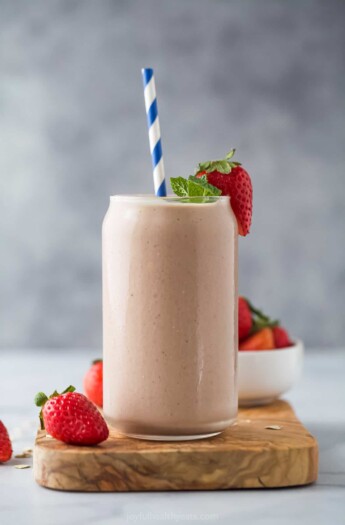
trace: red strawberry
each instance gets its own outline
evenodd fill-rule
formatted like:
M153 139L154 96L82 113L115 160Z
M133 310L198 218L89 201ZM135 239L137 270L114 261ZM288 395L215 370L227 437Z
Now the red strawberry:
M84 377L84 383L83 381L84 390L86 397L98 406L101 407L103 406L103 362L101 358L97 360L93 361L92 365L86 373Z
M241 341L246 338L249 334L251 330L252 326L252 316L251 312L250 307L247 301L244 297L238 297L238 330L239 340Z
M273 328L273 334L274 338L275 348L281 348L288 347L293 345L292 341L291 341L288 333L284 328L280 326L277 326Z
M9 460L11 458L12 454L12 447L10 438L6 428L2 422L1 420L0 423L0 462L5 462Z
M272 350L274 347L274 339L271 327L266 327L261 329L243 341L239 345L239 350L243 351L260 350Z
M42 407L40 414L41 428L46 428L47 433L53 437L63 442L75 445L95 445L102 442L108 438L109 432L106 422L95 405L82 394L74 392L74 387L70 386L61 394L54 392L48 399L46 395L41 392L36 395L35 400L36 405Z
M220 189L223 195L231 197L231 205L237 219L238 225L238 230L240 235L244 236L248 234L250 229L252 216L252 184L249 174L241 167L240 163L231 161L236 149L232 149L225 158L217 161L209 161L199 164L196 175L198 177L206 175L208 183Z

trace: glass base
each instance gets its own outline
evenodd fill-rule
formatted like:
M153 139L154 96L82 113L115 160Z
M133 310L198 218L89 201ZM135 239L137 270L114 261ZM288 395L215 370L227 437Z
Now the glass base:
M239 400L239 406L242 407L250 407L261 406L269 404L273 402L276 398L275 396L271 396L269 397L264 397L260 398L248 399Z
M124 433L122 434L128 437L142 440L161 441L189 441L203 439L212 437L220 434L222 432L214 432L214 433L194 435L182 435L176 436L177 435L170 436L148 435L136 434Z

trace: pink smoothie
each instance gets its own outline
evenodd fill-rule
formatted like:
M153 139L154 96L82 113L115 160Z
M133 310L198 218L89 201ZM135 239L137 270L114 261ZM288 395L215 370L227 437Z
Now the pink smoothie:
M221 432L235 421L237 411L236 362L237 358L237 225L227 197L213 198L206 202L185 203L176 198L159 198L147 196L113 196L103 224L103 322L104 344L104 413L109 423L121 432L132 436L153 439L192 439Z

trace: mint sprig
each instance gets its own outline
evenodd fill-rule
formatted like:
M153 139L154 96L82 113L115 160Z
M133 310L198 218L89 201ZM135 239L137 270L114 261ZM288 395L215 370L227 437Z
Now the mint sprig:
M170 182L173 191L177 196L186 198L197 197L220 196L222 191L207 182L207 178L205 175L198 177L192 175L187 179L180 177L174 178L170 178Z
M189 196L220 196L222 191L207 182L207 178L205 175L198 177L191 175L188 179L188 184Z

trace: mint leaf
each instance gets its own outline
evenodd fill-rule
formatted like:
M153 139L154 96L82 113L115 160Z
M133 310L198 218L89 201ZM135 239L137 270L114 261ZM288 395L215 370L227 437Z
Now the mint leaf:
M214 196L220 196L222 191L212 185L208 183L206 175L198 177L191 175L188 180L181 177L175 178L170 179L172 190L173 188L174 193L180 197L185 197L189 198L201 197L200 202L203 202L203 197Z
M188 181L182 177L179 177L175 178L170 178L170 181L173 192L178 196L183 197L189 196L188 187Z
M221 190L212 185L207 182L207 178L205 175L199 178L191 175L188 180L188 189L194 193L189 193L189 196L217 196L221 195Z
M188 180L188 195L189 197L193 197L204 196L204 191L203 187L199 184L191 180Z

